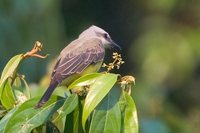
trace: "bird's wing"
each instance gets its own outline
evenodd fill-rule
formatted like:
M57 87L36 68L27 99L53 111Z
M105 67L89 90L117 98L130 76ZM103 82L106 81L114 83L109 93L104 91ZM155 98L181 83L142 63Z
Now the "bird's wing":
M58 61L55 66L54 70L52 74L52 80L56 80L60 83L64 79L70 75L76 73L80 73L88 66L93 63L95 63L103 60L105 54L105 50L102 43L99 39L93 38L95 39L90 39L83 42L81 45L77 44L71 44L64 49L65 50L61 52L61 55ZM78 43L77 41L76 43Z

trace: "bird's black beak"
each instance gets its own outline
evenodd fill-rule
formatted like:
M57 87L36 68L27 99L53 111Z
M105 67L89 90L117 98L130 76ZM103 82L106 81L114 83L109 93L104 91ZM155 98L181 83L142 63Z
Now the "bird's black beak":
M115 43L112 39L107 40L110 42L112 48L116 48L120 50L121 50L121 47Z

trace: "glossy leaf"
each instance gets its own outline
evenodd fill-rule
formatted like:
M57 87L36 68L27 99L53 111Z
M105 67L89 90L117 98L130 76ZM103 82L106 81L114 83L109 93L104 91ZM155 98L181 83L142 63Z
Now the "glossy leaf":
M29 100L31 97L30 89L28 84L26 80L23 78L22 79L22 80L24 84L26 89L26 93L28 93L26 95Z
M68 115L66 116L65 125L64 133L82 133L81 120L80 121L81 117L80 118L81 114L81 110L82 110L81 106L76 106L75 110Z
M83 109L82 122L83 127L85 130L85 125L86 121L91 113L94 109L101 101L107 94L116 82L117 80L117 75L115 74L105 73L107 74L103 74L95 80L95 81L90 87L90 89L86 97L85 102Z
M3 133L6 125L7 125L7 123L17 109L17 108L18 107L14 108L7 113L0 121L0 133Z
M122 127L121 132L124 133L138 133L138 125L139 127L138 122L137 113L135 104L131 96L129 95L125 92L124 91L120 99L121 106L120 104L122 115Z
M16 68L17 69L20 62L23 58L23 56L22 55L24 54L18 54L20 55L17 55L10 59L8 63L6 65L2 73L0 82L0 86L3 85L4 82L10 77L11 77L15 76L16 72Z
M64 129L64 133L74 133L73 130L73 126L75 125L74 120L74 112L77 110L78 111L76 108L75 110L66 116ZM78 131L78 126L77 129Z
M1 86L2 91L1 98L1 102L2 104L7 110L13 108L15 104L15 99L12 88L11 89L11 84L9 79L8 78L3 86Z
M107 95L100 103L93 112L92 116L92 120L91 121L89 133L119 133L121 128L121 113L119 103L118 103L120 95L121 95L121 89L117 88L112 88L110 92Z
M22 104L18 109L12 116L6 125L5 132L14 133L19 132L28 133L33 129L36 127L37 127L48 121L51 117L63 104L65 100L65 99L59 97L53 96L52 96L50 100L46 103L44 107L37 109L34 108L37 102L39 101L40 97L32 99L31 99Z
M81 120L80 114L81 112L79 111L81 111L79 107L78 106L74 112L73 117L73 133L79 133L79 131L80 129L79 130L80 124L80 118Z
M20 55L17 55L10 59L6 66L5 67L2 73L0 81L0 100L2 100L2 96L1 98L2 92L4 88L3 86L4 86L6 81L9 77L13 77L11 78L15 77L16 73L18 67L20 62L23 58L22 54L18 54Z
M17 87L21 87L21 81L20 77L16 77L13 83L13 86Z
M68 89L72 89L76 87L89 85L93 82L95 81L92 81L103 74L100 73L90 73L92 74L87 74L81 77L76 80L71 84L70 85L68 88Z
M59 120L65 116L70 113L77 107L78 103L78 98L77 94L73 94L68 97L67 98L64 103L63 107L58 111L59 113L59 114L55 119L54 121L58 121Z

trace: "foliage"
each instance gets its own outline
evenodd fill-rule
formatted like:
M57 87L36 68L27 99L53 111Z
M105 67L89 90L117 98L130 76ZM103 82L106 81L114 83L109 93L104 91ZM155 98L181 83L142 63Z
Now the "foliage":
M140 114L140 131L143 133L165 133L169 132L176 133L199 133L200 129L199 122L200 124L200 88L199 90L200 82L200 13L200 0L155 0L151 1L143 0L105 0L107 1L97 0L88 1L80 0L73 1L67 0L49 0L45 1L37 0L0 0L0 70L2 71L6 61L18 52L26 51L32 44L33 40L38 39L48 46L44 50L51 54L51 57L44 61L33 59L25 60L20 67L18 72L27 75L26 80L30 82L31 91L31 95L35 96L41 93L47 85L47 83L38 86L31 83L39 82L41 78L46 72L46 65L49 60L54 58L58 52L70 41L78 37L79 33L88 27L93 24L101 27L110 33L112 37L123 49L122 55L126 63L117 72L123 75L128 73L133 74L137 77L137 86L132 94L138 105L137 109ZM64 90L58 88L54 93ZM6 112L0 111L0 116ZM107 56L109 60L111 56Z
M80 132L95 133L100 133L104 132L115 133L138 133L138 125L136 108L133 100L129 93L130 85L132 85L133 81L123 80L128 78L121 78L118 80L119 75L112 73L94 73L82 76L69 85L68 89L75 93L70 93L64 97L53 95L47 103L42 107L36 110L35 106L41 97L31 97L29 88L24 76L18 74L18 68L22 61L33 56L41 58L47 57L39 55L36 53L41 50L42 46L37 41L33 49L25 54L19 54L10 59L10 60L5 67L2 73L0 81L0 99L1 103L0 110L1 115L0 126L0 132L3 133L21 132L25 133L34 132L70 132L76 133ZM23 88L21 82L23 81L26 88L24 92L23 89L16 89L16 85L19 88Z

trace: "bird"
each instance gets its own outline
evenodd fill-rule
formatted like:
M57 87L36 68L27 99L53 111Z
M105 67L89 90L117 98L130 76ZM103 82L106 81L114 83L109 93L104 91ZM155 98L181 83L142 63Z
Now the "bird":
M63 86L61 85L67 86L75 80L83 75L95 72L98 72L101 66L105 56L105 49L108 48L114 48L121 49L120 46L115 43L107 32L98 26L93 25L86 29L78 36L79 37L70 43L63 49L58 57L52 73L50 82L49 86L35 107L35 108L39 108L43 106L49 99L57 86Z

